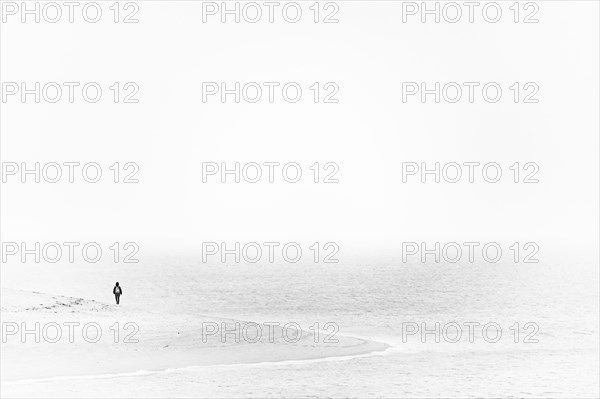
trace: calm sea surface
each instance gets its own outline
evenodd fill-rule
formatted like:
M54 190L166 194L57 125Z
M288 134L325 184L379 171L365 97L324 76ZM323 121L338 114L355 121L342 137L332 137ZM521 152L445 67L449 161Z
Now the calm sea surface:
M92 386L98 396L114 394L113 387L122 395L188 396L401 397L523 397L598 397L599 353L598 330L599 314L598 273L593 265L458 265L405 265L391 261L330 265L267 265L205 266L194 260L164 258L135 265L99 266L6 267L2 271L2 286L81 297L110 303L112 284L119 279L124 290L122 301L125 306L150 309L158 314L211 315L261 322L296 322L304 327L331 322L340 328L336 334L363 337L388 343L392 348L386 352L360 357L261 365L239 365L189 368L145 375L112 378L109 385L106 380L62 381L59 386L71 393L86 392ZM429 334L408 333L416 327L431 330ZM27 279L27 273L37 273L36 279ZM471 333L467 323L478 323ZM436 322L441 327L436 343ZM81 281L75 286L61 281ZM481 326L489 324L485 337ZM514 323L519 323L519 334Z

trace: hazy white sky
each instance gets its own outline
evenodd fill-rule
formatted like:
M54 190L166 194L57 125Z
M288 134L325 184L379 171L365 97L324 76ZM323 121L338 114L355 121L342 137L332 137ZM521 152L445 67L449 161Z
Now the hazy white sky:
M276 240L335 241L355 251L396 250L400 241L475 240L537 241L555 249L580 250L595 258L598 246L599 56L598 2L539 2L538 24L514 24L508 14L498 23L419 24L417 19L403 25L400 2L339 2L338 24L314 24L308 16L298 23L219 24L216 19L203 25L201 2L140 2L139 24L113 24L108 17L97 23L20 24L11 19L1 27L1 81L6 82L97 82L106 88L114 82L137 82L139 104L113 104L107 88L101 102L20 103L14 99L2 104L1 157L3 162L99 162L106 173L113 162L136 162L139 166L139 184L113 184L107 176L99 183L19 184L14 178L2 187L2 240L77 240L136 241L158 251L197 247L202 241L253 241ZM514 162L539 164L538 184L514 184L507 173L500 183L460 183L420 184L416 178L402 184L402 162L469 162L499 162L505 174ZM223 82L298 82L305 90L299 103L202 103L202 81ZM298 162L305 174L300 182L220 184L216 178L202 184L202 162ZM505 90L501 101L492 105L479 99L472 103L401 102L404 82L498 82ZM515 82L536 82L540 89L537 104L512 103L508 87ZM315 162L339 164L338 184L312 184L308 167ZM337 104L313 103L308 88L315 82L334 82L340 87Z

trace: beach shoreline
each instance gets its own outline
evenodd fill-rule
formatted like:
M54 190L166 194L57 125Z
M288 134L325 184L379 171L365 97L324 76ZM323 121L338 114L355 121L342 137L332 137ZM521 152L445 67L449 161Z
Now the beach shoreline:
M182 315L174 313L157 318L154 312L123 306L118 307L95 301L52 294L2 288L2 314L3 330L1 383L6 386L63 379L98 378L164 372L193 367L281 364L287 362L320 361L331 359L343 359L380 353L390 348L389 344L351 336L337 335L333 339L323 331L293 330L291 334L288 327L268 323L268 333L258 331L266 325L248 321L201 315Z

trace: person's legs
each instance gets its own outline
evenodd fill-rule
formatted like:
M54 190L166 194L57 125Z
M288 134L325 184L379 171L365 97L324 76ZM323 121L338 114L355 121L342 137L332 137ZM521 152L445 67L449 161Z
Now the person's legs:
M119 294L115 294L116 302L116 304L119 304L119 299L120 295Z

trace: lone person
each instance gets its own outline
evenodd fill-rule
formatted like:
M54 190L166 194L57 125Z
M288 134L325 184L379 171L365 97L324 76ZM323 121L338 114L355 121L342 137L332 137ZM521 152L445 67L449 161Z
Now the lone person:
M120 298L120 297L122 293L122 290L117 281L116 284L114 288L113 289L113 294L115 295L116 303L118 306Z

